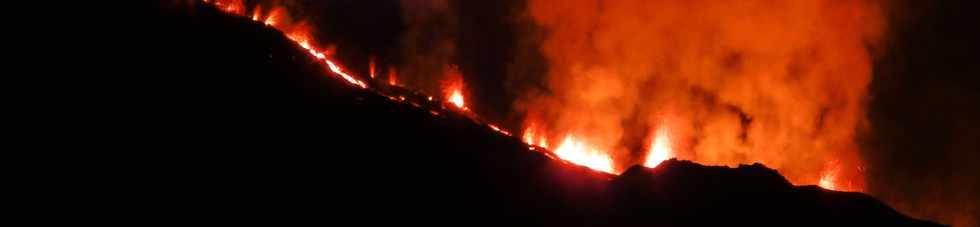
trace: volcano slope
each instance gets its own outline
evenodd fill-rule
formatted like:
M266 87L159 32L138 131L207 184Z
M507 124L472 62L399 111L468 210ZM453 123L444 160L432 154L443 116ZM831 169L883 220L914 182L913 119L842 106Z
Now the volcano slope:
M865 194L829 191L812 186L794 186L773 170L758 164L733 168L704 166L687 161L669 160L654 168L633 167L617 177L557 160L531 149L518 139L495 132L478 121L443 105L417 100L413 94L389 94L406 96L408 101L397 101L375 92L354 87L329 74L324 64L316 61L278 31L242 18L225 15L209 6L166 6L148 15L153 23L136 37L148 46L132 53L152 56L131 67L134 75L147 76L167 86L139 102L152 106L153 114L133 123L154 138L136 145L137 150L166 150L157 157L167 163L155 168L154 174L138 176L159 183L129 202L145 208L146 220L180 223L291 224L305 223L367 225L387 223L414 224L587 226L682 226L715 225L807 226L931 226L935 224L906 217Z

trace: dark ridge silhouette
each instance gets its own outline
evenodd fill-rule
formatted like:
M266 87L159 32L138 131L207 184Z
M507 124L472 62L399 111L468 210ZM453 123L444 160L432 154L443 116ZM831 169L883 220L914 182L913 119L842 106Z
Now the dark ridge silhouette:
M151 138L130 141L139 152L152 153L154 164L144 160L127 160L138 165L152 165L152 174L136 174L131 178L149 182L127 202L142 208L126 209L149 222L279 225L311 223L332 225L417 224L531 226L683 226L718 225L735 226L932 226L937 225L904 216L865 194L828 191L812 186L793 186L778 173L759 164L731 168L705 166L685 161L669 160L654 168L633 167L617 177L554 159L512 137L495 132L471 114L456 111L438 99L427 101L426 96L407 89L371 83L387 95L356 88L329 74L325 68L279 32L249 20L226 15L210 7L191 4L165 4L149 16L153 24L132 39L146 40L145 46L124 57L147 56L140 65L132 65L133 75L154 78L166 89L146 89L153 97L137 99L154 113L134 125ZM405 97L404 102L390 97Z

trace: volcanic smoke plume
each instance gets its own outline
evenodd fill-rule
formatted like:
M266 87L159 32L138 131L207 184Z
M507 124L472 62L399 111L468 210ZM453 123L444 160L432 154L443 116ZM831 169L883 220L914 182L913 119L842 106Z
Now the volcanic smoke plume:
M403 76L405 84L417 89L436 94L447 86L434 81L458 81L462 79L457 70L453 67L456 51L455 38L457 22L449 2L445 0L399 0L402 11L402 18L406 30L402 35L401 41L403 45L402 56L405 62L398 67L398 72Z
M541 46L549 67L543 91L531 92L515 104L516 108L528 111L525 125L555 142L572 135L609 154L618 172L633 164L642 164L659 129L664 128L670 135L671 156L711 165L731 165L759 162L777 169L796 184L811 184L827 181L843 190L862 190L864 185L856 138L865 126L865 112L867 88L871 79L871 50L882 41L886 24L880 3L869 0L834 1L824 0L788 1L751 0L742 1L634 0L605 1L587 0L529 0L528 15L548 32Z

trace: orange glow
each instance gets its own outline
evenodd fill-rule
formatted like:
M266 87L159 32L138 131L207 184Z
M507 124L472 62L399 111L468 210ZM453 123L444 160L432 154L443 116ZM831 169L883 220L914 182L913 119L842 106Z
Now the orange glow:
M282 20L283 14L285 14L285 9L281 8L274 8L269 14L264 21L264 25L265 24L269 26L275 26L277 25L279 20Z
M455 106L464 110L468 109L465 104L465 99L463 94L463 90L464 84L462 75L456 66L450 65L445 68L442 84L446 96L446 100Z
M828 162L818 181L817 185L828 190L843 191L863 191L863 184L856 184L848 176L842 175L842 170L843 166L836 160ZM862 171L860 167L857 171Z
M254 10L253 11L252 20L255 21L260 21L261 17L261 6L256 6Z
M555 154L560 158L571 162L580 165L593 169L609 173L613 173L612 162L611 158L604 152L596 150L585 143L576 139L573 135L568 135L562 143L555 151Z
M376 61L374 56L371 56L369 62L369 72L370 78L374 79L375 77L375 71Z
M662 128L658 129L654 139L651 144L648 155L644 164L644 166L651 167L655 167L672 156L672 150L670 138L668 133L665 127L660 127Z
M819 181L818 185L823 188L831 190L837 190L836 182L836 173L832 171L831 172L825 173L819 180Z
M511 133L498 127L498 126L492 124L488 124L488 128L489 127L494 130L502 134L509 136L511 136Z
M866 123L868 88L872 78L874 49L879 49L888 22L882 1L870 0L837 1L831 0L803 0L785 1L745 0L733 5L724 1L663 1L527 0L527 13L530 19L548 31L541 39L539 49L546 61L548 71L540 83L515 102L514 107L537 122L533 139L521 138L527 142L540 143L536 137L546 131L554 138L564 132L575 132L576 138L587 139L598 150L607 151L617 168L638 164L654 166L662 160L674 157L709 165L735 166L757 162L777 170L791 182L802 185L832 182L836 189L862 190L863 182L858 134ZM833 159L840 163L832 176L824 176L823 165ZM660 125L666 115L670 117L669 129L662 135L649 127ZM634 158L632 147L645 147L646 157ZM648 135L636 135L648 131Z
M394 86L398 84L397 77L397 70L393 67L389 67L388 74L388 79L389 85L390 85Z
M530 145L534 145L545 148L548 148L547 138L543 135L543 133L540 135L536 135L536 130L532 127L528 127L525 131L523 135L523 141L528 144Z
M263 21L266 25L271 26L285 33L288 38L295 42L312 56L319 60L323 61L328 67L328 69L350 84L363 88L367 88L366 84L347 73L343 69L340 65L336 64L334 60L328 59L329 49L326 52L320 51L313 45L311 33L309 28L305 23L301 22L291 24L287 24L285 19L287 18L286 9L279 7L275 7ZM220 9L224 9L227 12L234 15L246 17L244 13L245 8L241 0L218 0L213 4ZM251 16L252 20L259 21L261 17L258 6ZM208 1L203 2L208 3Z
M449 97L449 102L460 108L464 108L465 106L464 99L461 93L458 89L454 89L451 93Z
M355 79L351 76L344 72L342 68L330 60L325 60L331 70L335 73L339 75L348 82L354 85L361 86L359 87L366 88L366 84L360 81Z
M242 0L217 0L214 4L216 7L227 12L228 13L236 15L240 15L244 14L245 8L243 3Z
M535 137L534 139L535 134L533 129L530 128L524 131L523 138L524 142L531 145L535 145Z
M705 7L691 7L667 1L608 1L568 0L569 5L601 4L609 7L552 7L557 0L529 0L529 10L533 20L552 30L540 49L548 60L549 72L544 81L547 95L531 94L521 100L530 115L549 116L527 126L520 138L528 144L549 149L548 138L558 147L554 151L558 158L604 172L613 173L613 167L637 164L654 167L673 156L710 165L734 165L750 162L759 162L776 169L794 183L815 184L831 190L863 190L862 173L851 167L860 165L854 131L865 119L863 101L871 70L865 45L876 40L880 18L861 1L823 7L810 6L826 0L788 1L781 6L798 14L769 10L767 4L742 4L733 9L710 2L694 2ZM241 0L208 0L219 10L264 24L280 31L320 62L337 78L356 87L369 88L333 57L331 46L318 43L308 25L291 17L285 7L256 7L250 15ZM448 65L442 86L446 102L467 111L466 88L458 69ZM674 27L679 23L637 23L635 15L654 15L668 19L687 15L694 8L708 12L689 26ZM672 114L680 117L671 120L670 128L662 126L650 135L641 135L633 141L623 141L626 134L642 131L662 120L645 114ZM645 159L615 160L627 156L619 152L630 152L622 144L648 146ZM398 72L394 66L387 69L388 85L398 85ZM376 59L372 56L369 61L369 78L377 77ZM840 162L831 168L820 168L830 158ZM490 123L489 128L506 135L510 133ZM851 21L868 21L852 26L837 26ZM662 39L663 34L679 36L675 39ZM623 122L632 122L636 117L640 122L624 126ZM404 71L407 80L414 75ZM642 127L637 130L626 130L630 127Z
M837 187L834 182L834 175L832 174L827 174L822 177L820 177L820 182L818 185L822 188L824 188L832 190L837 190Z

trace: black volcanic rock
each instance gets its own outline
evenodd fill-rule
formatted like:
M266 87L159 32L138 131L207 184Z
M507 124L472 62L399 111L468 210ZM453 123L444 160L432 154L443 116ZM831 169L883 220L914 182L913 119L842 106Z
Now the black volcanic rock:
M628 170L611 182L611 192L616 199L613 208L613 221L618 224L629 225L653 217L666 226L693 226L738 224L771 226L929 226L933 224L905 217L878 201L864 194L830 191L814 186L794 186L775 171L760 164L742 165L736 168L705 166L688 161L669 160L652 169L636 166Z
M394 101L378 93L355 88L332 76L322 66L277 31L246 19L227 16L212 8L198 5L186 5L162 8L152 16L153 30L138 37L151 45L140 53L153 53L144 65L135 66L143 76L152 76L172 86L142 101L160 110L132 124L144 130L135 152L157 153L142 150L165 149L152 159L163 163L156 165L128 159L154 169L154 174L136 174L122 179L138 179L151 182L126 200L139 207L125 207L121 213L153 222L276 225L307 224L330 225L419 224L523 226L686 226L715 225L740 226L931 226L935 225L906 217L864 194L823 190L812 186L793 186L775 171L758 164L734 168L705 166L685 161L670 160L653 169L634 166L618 177L550 158L514 138L496 132L463 114L438 108L431 102L417 107L409 102ZM407 97L422 97L416 94L401 94ZM117 172L135 172L127 168Z

